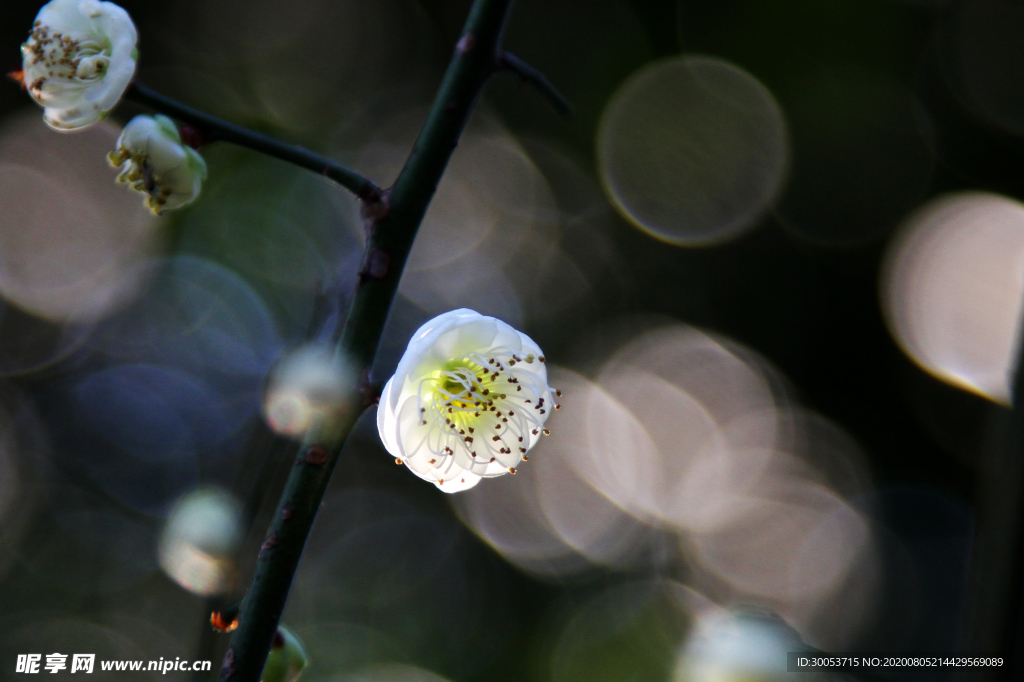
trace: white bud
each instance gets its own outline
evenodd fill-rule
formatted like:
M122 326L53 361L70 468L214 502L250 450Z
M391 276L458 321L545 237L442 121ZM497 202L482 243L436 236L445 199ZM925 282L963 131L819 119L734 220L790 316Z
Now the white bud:
M241 519L241 507L229 493L218 489L206 488L187 494L178 501L168 517L159 542L159 560L161 567L170 578L189 591L201 595L210 595L224 592L232 587L236 574L233 556L242 538Z
M377 413L379 434L389 453L423 479L434 483L444 492L458 492L475 486L481 478L513 473L528 451L546 432L543 425L557 407L557 392L548 386L544 355L533 340L502 321L465 309L448 312L426 323L415 333L394 374L383 390Z
M673 678L677 682L718 682L728 680L740 680L754 682L780 682L793 679L792 673L787 673L787 652L808 650L797 633L782 621L769 615L755 612L732 612L716 610L702 615L681 651ZM810 675L809 682L821 681L817 675Z
M41 8L37 15L28 41L22 45L24 83L33 99L44 108L44 121L53 128L62 131L78 130L99 121L117 104L133 77L137 60L137 34L134 24L126 11L113 3L94 0L53 0Z
M301 641L295 633L285 625L280 624L275 634L261 678L261 682L296 682L308 664L308 657Z
M355 393L357 389L358 374L352 365L328 346L319 344L308 344L293 351L280 361L270 374L264 401L264 414L271 429L280 434L300 439L312 431L328 436L333 432L340 419L346 416L353 407Z
M134 189L147 194L146 204L155 214L187 205L197 198L207 174L207 166L202 157L193 149L185 145L175 124L168 117L160 115L153 116L142 115L134 117L123 130L117 142L117 149L107 156L112 166L123 168L116 180L130 185Z

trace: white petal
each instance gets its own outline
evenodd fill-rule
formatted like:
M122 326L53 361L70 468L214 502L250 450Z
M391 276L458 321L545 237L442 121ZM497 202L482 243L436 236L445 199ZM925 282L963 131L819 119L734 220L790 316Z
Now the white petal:
M437 317L424 324L412 338L395 374L389 381L382 394L378 414L378 429L385 447L394 455L401 458L418 477L435 482L442 491L455 492L477 485L480 478L507 474L520 464L526 451L540 438L542 425L554 407L550 389L546 383L546 368L540 360L540 349L531 339L500 320L464 308ZM443 402L437 393L442 369L462 366L484 358L497 360L501 378L496 385L488 383L494 402L491 413L468 415L457 405ZM510 378L519 379L518 391L506 393L513 385L505 383ZM438 423L437 418L451 416L452 421ZM467 444L464 439L471 436L475 441ZM480 386L473 390L488 392Z
M99 121L104 117L104 113L97 107L85 106L59 109L49 108L44 109L44 122L53 129L62 132L68 132L82 129Z
M115 106L130 83L136 67L135 53L137 32L127 12L113 3L93 0L54 0L42 8L36 18L48 36L41 44L37 42L40 35L35 30L23 50L23 68L30 95L46 109L45 120L53 128L64 131L78 129L96 122ZM54 41L57 34L83 44L82 47L58 47ZM45 56L39 59L32 46L41 47ZM76 58L82 71L76 73L71 65ZM106 66L98 77L100 65ZM101 54L90 53L95 49L101 50Z
M430 348L430 357L437 363L443 364L455 358L462 357L470 353L483 351L493 347L493 342L498 333L497 319L481 316L471 321L457 320L455 325L436 337Z
M451 493L463 492L476 486L480 482L481 477L467 471L458 478L447 481L443 484L434 483L442 492Z
M55 33L71 34L72 38L77 38L92 31L93 26L91 18L80 9L81 0L53 0L41 8L35 19Z

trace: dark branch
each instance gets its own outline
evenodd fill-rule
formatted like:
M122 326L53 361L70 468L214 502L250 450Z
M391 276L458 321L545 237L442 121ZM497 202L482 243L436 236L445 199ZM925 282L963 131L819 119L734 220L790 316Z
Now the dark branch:
M500 52L497 63L498 69L510 71L518 76L523 82L533 86L563 115L571 114L573 110L572 105L542 73L511 53L507 52Z
M418 229L483 86L493 72L499 56L498 45L513 0L474 0L467 22L423 128L398 179L379 209L364 212L370 222L368 239L352 302L343 327L336 337L339 352L363 369L363 386L353 388L343 420L332 437L310 435L300 449L257 562L253 578L241 608L240 623L233 636L220 673L221 682L258 682L310 529L347 436L373 391L369 374L401 276Z
M382 190L370 180L327 157L315 153L298 146L288 144L205 113L171 99L138 82L132 82L125 94L125 98L195 127L203 134L204 142L224 141L253 150L307 169L327 177L354 193L357 197L368 203L375 203L381 200Z

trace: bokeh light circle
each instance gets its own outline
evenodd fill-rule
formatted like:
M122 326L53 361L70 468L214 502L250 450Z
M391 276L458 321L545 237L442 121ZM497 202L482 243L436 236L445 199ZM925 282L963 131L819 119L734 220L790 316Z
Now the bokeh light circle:
M589 480L612 499L638 515L690 530L709 530L728 522L746 509L740 498L755 484L772 459L777 427L776 397L761 360L731 344L689 327L673 325L647 332L622 347L603 366L598 381L608 396L602 399L595 395L588 405L593 457L601 463Z
M1024 204L995 194L972 192L945 196L931 202L912 215L890 247L883 271L881 290L882 304L891 333L906 353L923 368L944 381L1002 403L1010 402L1012 375L1018 342L1021 305L1024 294Z
M204 596L222 593L233 586L235 577L234 555L242 538L242 507L227 491L216 488L204 488L193 491L179 499L170 513L161 534L159 545L159 565L169 577L188 591Z
M641 69L620 87L603 114L598 139L598 161L607 193L624 217L645 232L675 245L699 246L724 241L753 226L760 215L772 204L782 185L787 170L788 142L785 119L771 92L750 74L723 60L701 56L665 59Z
M673 677L674 682L718 682L726 680L756 680L760 682L772 682L791 679L786 667L786 652L807 650L797 633L782 621L769 615L756 612L731 612L723 610L710 610L702 614L682 649ZM813 673L809 679L821 682L821 677Z
M114 174L105 161L105 154L114 148L118 129L105 122L74 136L54 135L35 114L9 118L0 129L0 203L6 207L0 215L0 296L34 315L58 322L89 320L103 316L132 298L140 285L141 268L156 252L160 242L155 218L144 208L140 197L114 182Z

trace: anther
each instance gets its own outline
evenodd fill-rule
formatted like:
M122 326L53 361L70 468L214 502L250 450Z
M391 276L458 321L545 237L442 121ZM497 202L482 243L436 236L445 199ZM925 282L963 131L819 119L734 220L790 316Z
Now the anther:
M543 429L542 434L543 432L543 435L547 436L551 434L551 431L547 429Z
M396 465L403 465L404 463L404 461L400 458L396 458L395 461Z
M516 469L510 467L509 469L509 473L513 474L513 475L517 473Z

